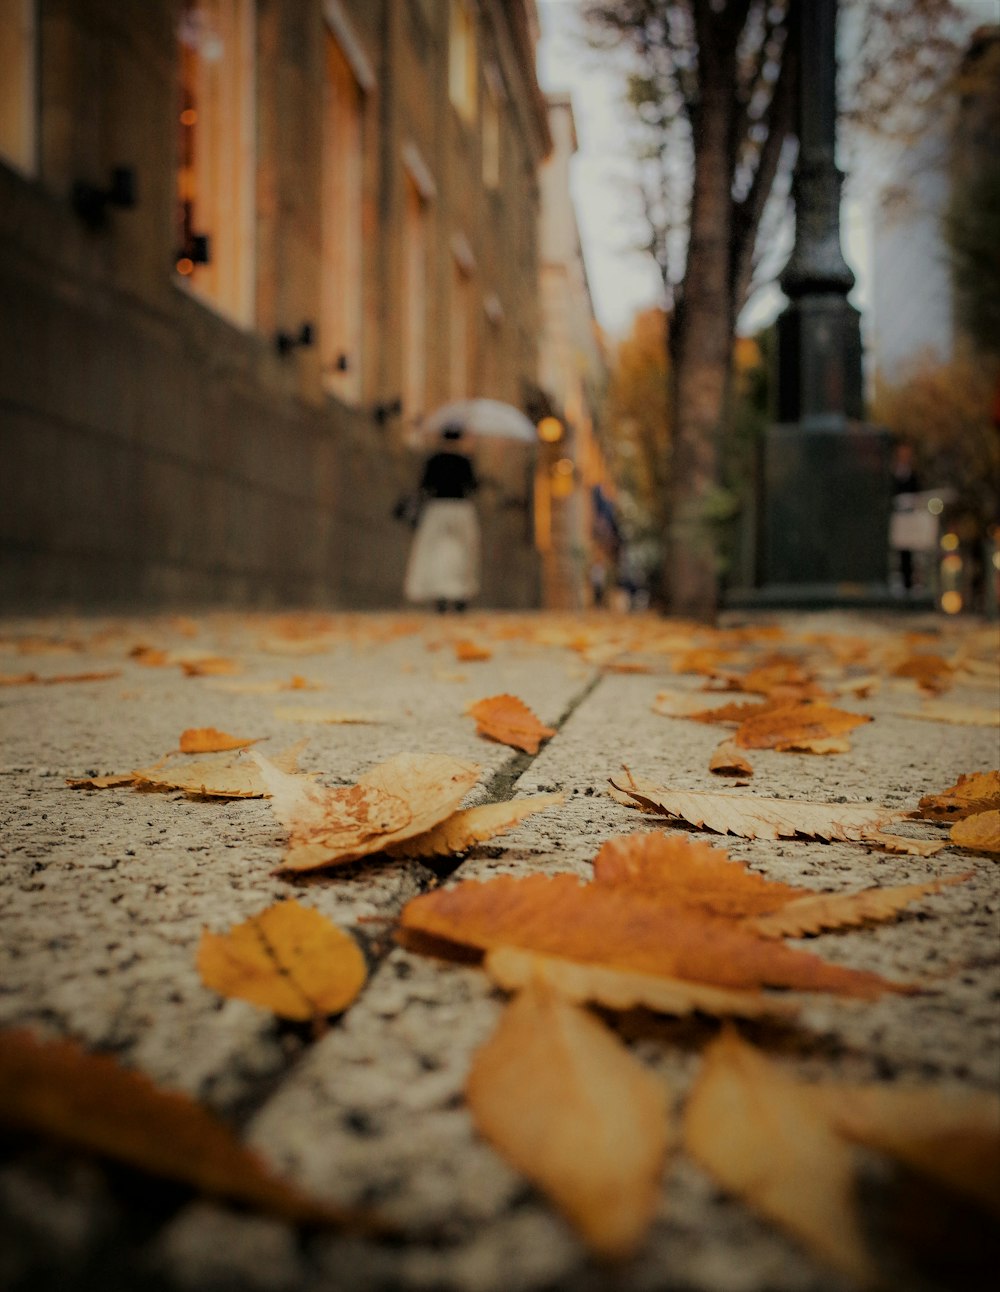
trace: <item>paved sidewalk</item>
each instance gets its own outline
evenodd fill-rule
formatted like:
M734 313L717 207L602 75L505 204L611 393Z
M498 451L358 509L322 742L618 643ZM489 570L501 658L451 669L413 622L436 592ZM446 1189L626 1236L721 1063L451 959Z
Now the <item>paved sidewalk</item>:
M661 786L726 789L706 769L719 729L653 713L652 698L665 687L695 690L705 679L671 672L677 652L639 652L650 672L614 672L614 652L643 639L637 621L601 618L325 616L306 619L220 615L196 618L7 621L0 624L0 673L49 675L115 670L110 680L0 686L1 1023L73 1038L202 1101L299 1186L328 1201L373 1208L400 1232L389 1240L310 1230L200 1198L85 1154L6 1134L0 1164L0 1286L27 1289L421 1289L485 1292L671 1289L695 1292L836 1292L853 1286L720 1189L680 1152L671 1155L650 1234L635 1258L611 1270L597 1263L547 1201L475 1133L462 1094L471 1055L494 1031L505 1000L479 967L419 956L395 944L395 918L408 899L434 886L455 865L457 878L571 870L584 877L606 838L659 824L609 799L606 779L623 764ZM727 840L727 851L774 879L832 889L907 883L973 871L971 880L918 903L892 924L812 938L809 948L831 961L906 981L934 982L935 993L862 1002L809 998L795 1027L744 1023L740 1030L805 1079L936 1083L995 1090L1000 1076L1000 870L995 859L949 848L931 859L887 854L861 844ZM266 799L210 800L125 788L70 790L66 778L147 767L176 746L183 728L208 727L264 738L267 753L308 737L300 765L329 784L348 784L372 765L402 751L443 752L482 767L472 803L561 788L568 800L442 867L376 857L297 882L272 875L286 837ZM852 752L832 757L753 751L754 781L739 793L910 806L969 772L998 766L997 729L906 719L921 701L900 682L844 704L876 719L852 733ZM291 894L353 933L365 949L371 976L360 998L322 1037L202 986L194 960L203 928L222 931ZM953 1223L959 1236L937 1267L906 1253L921 1233L898 1235L887 1212L885 1169L871 1164L863 1184L874 1249L900 1288L987 1287L965 1213L921 1220L915 1230ZM627 1015L617 1025L634 1053L682 1100L717 1021ZM466 705L499 692L513 692L558 732L534 758L477 736ZM814 615L782 620L792 639L774 647L799 650L806 632L888 638L913 622ZM283 713L290 707L362 710L382 719L371 725L302 724ZM233 659L239 675L187 676L174 660ZM231 683L287 682L296 674L323 690L237 690ZM489 647L491 659L461 662L455 655L461 637ZM957 641L954 623L927 620L948 653ZM134 650L167 650L171 662L148 668ZM983 694L953 690L948 700L983 704Z

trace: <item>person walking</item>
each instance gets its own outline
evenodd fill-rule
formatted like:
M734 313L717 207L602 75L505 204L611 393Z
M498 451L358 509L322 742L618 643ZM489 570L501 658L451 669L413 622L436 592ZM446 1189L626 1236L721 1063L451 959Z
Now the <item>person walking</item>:
M441 432L441 447L426 459L420 484L420 494L424 501L411 548L404 585L404 595L409 602L433 603L442 614L450 607L462 612L480 588L480 531L473 498L480 485L471 462L462 450L465 438L461 426L449 425Z

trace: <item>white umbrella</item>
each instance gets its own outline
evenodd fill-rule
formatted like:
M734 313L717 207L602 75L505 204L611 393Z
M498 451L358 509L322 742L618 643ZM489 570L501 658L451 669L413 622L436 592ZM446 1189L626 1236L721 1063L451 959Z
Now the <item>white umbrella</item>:
M421 431L428 436L439 434L451 425L474 437L506 439L536 445L538 441L535 425L514 405L485 397L447 403L427 416L421 423Z

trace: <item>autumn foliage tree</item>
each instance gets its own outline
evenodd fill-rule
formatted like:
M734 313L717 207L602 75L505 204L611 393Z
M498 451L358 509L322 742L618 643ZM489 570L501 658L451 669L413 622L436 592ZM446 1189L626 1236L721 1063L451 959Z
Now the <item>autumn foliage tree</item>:
M594 39L622 62L633 126L639 193L644 220L644 248L656 263L672 322L669 335L671 435L666 468L668 598L674 612L709 618L716 605L718 566L712 511L719 471L719 444L727 407L737 320L755 285L755 273L775 270L763 256L765 213L794 128L795 67L793 30L799 6L786 0L591 0L586 10ZM858 118L899 129L915 129L921 111L930 107L954 40L960 10L953 0L854 0L862 18L861 55L850 88Z

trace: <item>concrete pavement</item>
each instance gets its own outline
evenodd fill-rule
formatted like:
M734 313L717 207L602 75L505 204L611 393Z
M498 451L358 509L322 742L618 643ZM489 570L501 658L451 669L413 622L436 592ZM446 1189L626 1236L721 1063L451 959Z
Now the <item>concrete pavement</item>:
M305 1231L144 1180L133 1172L20 1135L5 1138L0 1175L0 1285L21 1288L448 1289L475 1292L663 1289L830 1292L852 1286L721 1190L681 1152L671 1156L649 1237L635 1258L611 1270L597 1264L544 1198L476 1136L461 1095L471 1055L494 1030L505 1001L480 968L421 957L395 944L393 923L403 904L457 866L457 878L567 870L588 876L593 855L609 836L658 825L606 796L606 779L625 762L640 776L682 789L724 788L706 770L718 729L653 713L652 698L662 687L697 689L705 679L671 672L682 647L702 642L695 628L679 629L671 649L649 649L662 623L614 618L337 616L225 616L11 621L0 624L0 675L115 672L106 680L0 686L2 849L0 1026L31 1025L47 1036L70 1036L204 1102L298 1185L332 1202L370 1206L402 1231L394 1240ZM994 859L949 849L930 860L882 853L862 845L727 840L727 851L773 878L833 890L974 872L972 879L921 902L893 924L813 938L808 947L830 960L904 980L935 981L936 993L862 1003L810 998L795 1028L744 1025L743 1031L806 1079L921 1081L995 1090L1000 1072L999 873ZM126 788L71 791L66 778L146 767L176 745L183 728L206 727L267 739L265 752L308 736L301 767L344 785L399 751L440 751L482 766L470 803L562 788L568 800L448 865L372 858L306 881L275 877L284 834L266 800L206 800ZM320 1038L240 1000L224 1000L201 984L194 959L203 927L221 931L292 894L359 938L371 972L359 1000ZM827 757L755 751L751 794L909 806L968 772L998 766L996 729L902 718L920 702L902 681L847 704L876 718L854 733L851 753ZM937 1267L914 1257L889 1220L885 1173L871 1164L864 1180L874 1248L899 1287L985 1287L975 1244L959 1244ZM716 1021L625 1017L618 1024L632 1051L683 1099ZM534 758L476 736L467 703L502 692L515 693L558 732ZM818 615L787 617L774 649L804 650L809 632L885 647L914 623ZM293 721L287 708L365 710L379 722L355 726ZM954 653L962 635L953 623L928 619L923 649ZM181 668L221 657L240 671L189 677ZM460 638L488 647L491 659L460 661ZM954 689L947 699L982 704L984 691ZM141 647L168 652L163 666L144 665ZM297 677L322 689L264 690ZM623 652L650 672L613 671Z

